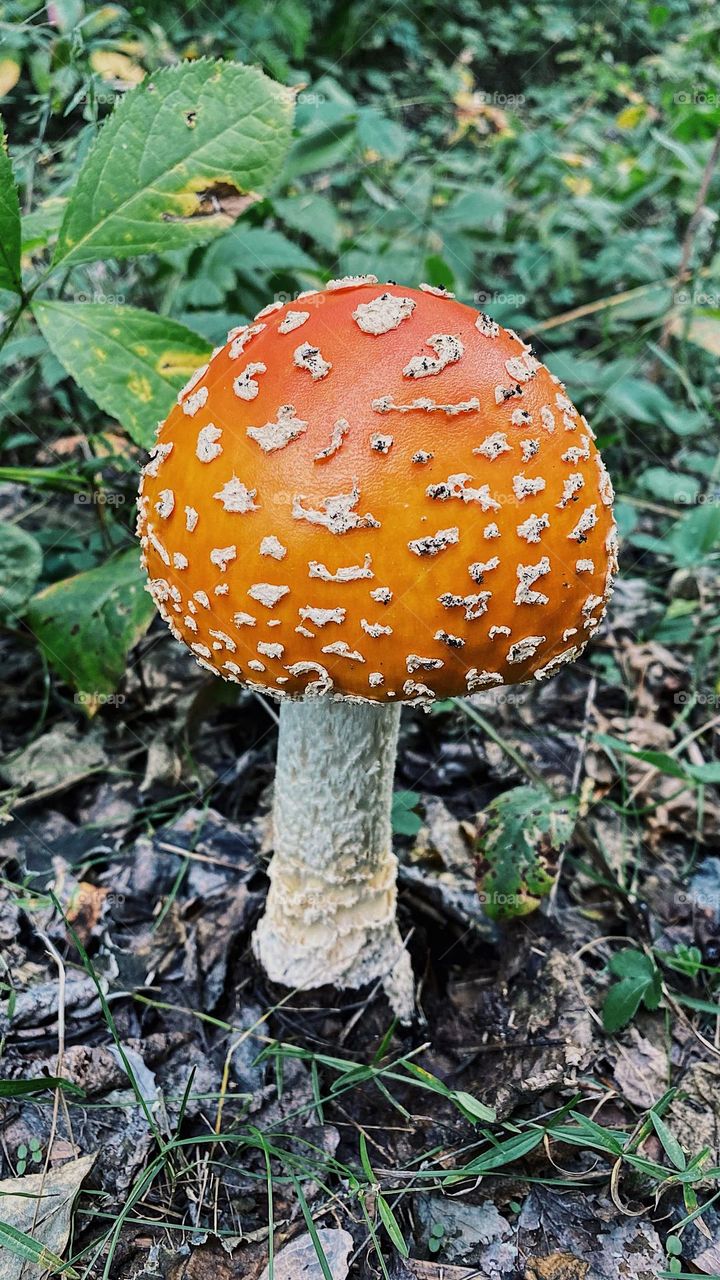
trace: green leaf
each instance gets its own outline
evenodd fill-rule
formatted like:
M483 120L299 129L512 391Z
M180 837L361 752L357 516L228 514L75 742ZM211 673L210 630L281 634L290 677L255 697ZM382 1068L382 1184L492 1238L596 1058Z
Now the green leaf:
M615 976L622 977L630 977L640 981L650 980L654 973L654 967L650 958L640 951L628 947L613 955L609 963L608 967Z
M29 1235L7 1223L0 1221L0 1244L7 1248L16 1256L52 1274L63 1274L71 1280L78 1280L79 1272Z
M462 1113L469 1119L475 1121L492 1122L496 1121L496 1112L491 1108L483 1104L472 1095L464 1091L458 1090L453 1090L450 1095L451 1099Z
M676 1169L683 1171L687 1168L687 1162L684 1151L664 1121L655 1112L650 1110L650 1119L657 1135L669 1159Z
M541 898L552 889L559 854L572 835L576 813L576 800L572 797L560 800L533 786L519 786L505 792L487 806L484 816L484 830L480 838L479 892L486 914L492 919L508 919L528 914L538 908Z
M700 481L695 477L675 472L663 467L657 466L646 469L639 478L641 484L654 496L664 501L689 504L694 502L700 490Z
M53 263L81 263L109 257L122 258L201 243L229 227L244 205L268 190L279 171L289 142L293 94L267 77L257 68L220 60L199 59L158 70L124 97L98 135L77 180L59 235Z
M382 1195L378 1195L377 1204L381 1220L392 1242L404 1258L409 1257L409 1250L392 1208Z
M133 548L101 566L52 585L31 600L28 612L28 622L42 647L49 663L61 678L76 689L87 714L92 715L117 686L125 670L127 653L145 632L154 614L154 606L145 589L137 551Z
M0 521L0 619L12 619L22 612L33 591L42 568L42 550L36 539L17 525Z
M43 302L33 304L33 312L51 350L71 376L104 411L121 422L136 443L149 448L157 424L169 411L175 394L210 353L206 340L176 321L133 307L100 303Z
M605 998L602 1011L603 1024L606 1031L613 1033L619 1030L630 1022L636 1013L641 1002L645 988L644 983L633 978L624 978L610 987Z
M77 1097L85 1097L84 1091L78 1086L67 1080L50 1075L31 1079L7 1080L0 1080L0 1098L13 1097L23 1097L60 1089L65 1093ZM33 1150L33 1143L38 1141L35 1139L30 1139L30 1146Z
M0 130L0 288L17 293L21 292L20 246L21 241L19 200L7 147L7 141L4 131Z
M416 835L422 827L422 820L415 810L421 799L420 794L412 791L398 791L393 794L392 807L392 828L395 834L410 836Z

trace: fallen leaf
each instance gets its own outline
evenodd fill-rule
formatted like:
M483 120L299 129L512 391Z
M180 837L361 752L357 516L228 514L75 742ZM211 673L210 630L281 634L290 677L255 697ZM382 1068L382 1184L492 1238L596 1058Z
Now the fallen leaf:
M308 1233L296 1238L278 1252L274 1259L274 1280L324 1280L324 1273L318 1258L312 1238ZM320 1229L317 1233L332 1276L332 1280L346 1280L349 1268L349 1257L354 1247L353 1239L347 1231L340 1229ZM259 1280L268 1280L270 1272L267 1266Z
M620 1053L614 1071L614 1077L618 1087L629 1102L644 1109L650 1108L665 1090L667 1083L667 1054L640 1034L636 1027L631 1027L627 1035L629 1044L621 1046Z
M95 1162L96 1155L87 1155L49 1170L47 1174L33 1174L0 1182L0 1216L4 1223L28 1235L55 1255L62 1257L69 1238L73 1205L81 1185ZM48 1273L4 1249L0 1262L0 1280L38 1280Z

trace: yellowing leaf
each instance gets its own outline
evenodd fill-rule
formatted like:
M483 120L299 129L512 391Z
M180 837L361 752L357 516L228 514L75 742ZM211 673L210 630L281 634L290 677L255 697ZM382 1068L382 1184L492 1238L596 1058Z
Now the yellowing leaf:
M89 59L91 68L106 82L118 81L130 85L139 84L144 78L146 73L140 66L129 57L124 54L109 50L98 49L92 52Z
M619 128L628 130L636 128L646 117L648 110L646 102L640 102L625 108L620 112L616 118L616 123Z
M720 309L706 313L694 315L691 319L686 334L686 319L680 315L676 315L671 319L670 330L675 336L681 337L686 336L687 340L715 355L720 357Z
M585 176L578 176L564 175L563 180L564 185L576 196L581 197L589 195L592 190L592 183L589 177Z
M13 58L6 57L0 59L0 97L4 97L14 88L18 81L21 69L20 64Z
M562 152L559 157L569 166L575 168L585 167L590 164L590 160L585 156L581 154L573 152Z

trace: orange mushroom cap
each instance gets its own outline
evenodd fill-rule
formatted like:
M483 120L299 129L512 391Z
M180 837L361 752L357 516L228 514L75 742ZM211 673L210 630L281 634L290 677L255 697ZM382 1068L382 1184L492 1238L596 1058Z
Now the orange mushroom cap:
M430 285L416 290L363 277L346 279L263 309L251 324L238 327L188 383L159 432L140 487L138 528L152 596L174 635L185 641L203 666L224 677L282 697L321 692L376 701L419 701L547 676L578 655L603 616L616 561L612 487L587 421L570 402L563 387L515 333Z

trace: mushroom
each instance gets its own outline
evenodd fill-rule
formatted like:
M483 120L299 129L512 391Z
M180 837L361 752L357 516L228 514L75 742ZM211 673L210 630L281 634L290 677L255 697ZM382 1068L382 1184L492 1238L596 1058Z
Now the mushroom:
M396 924L396 860L392 850L390 808L401 702L428 705L432 700L551 676L580 653L602 619L616 562L612 488L587 421L521 338L441 290L382 285L370 276L349 278L264 309L249 325L240 325L185 388L159 432L140 487L138 531L151 594L174 636L186 643L204 670L280 699L280 728L274 798L274 847L266 911L254 934L253 949L270 979L291 988L356 988L381 978L395 1010L407 1017L414 1004L410 963Z

